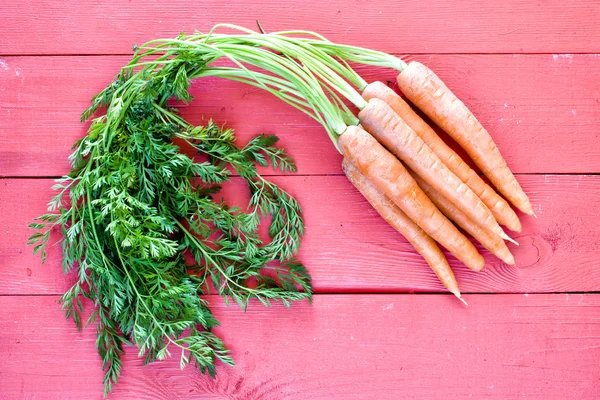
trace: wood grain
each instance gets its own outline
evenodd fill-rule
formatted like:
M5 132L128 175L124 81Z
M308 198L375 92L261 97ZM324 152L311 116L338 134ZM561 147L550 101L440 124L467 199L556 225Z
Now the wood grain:
M205 30L220 21L254 27L257 18L267 30L299 28L315 30L336 41L378 49L421 61L431 67L474 112L490 132L533 203L538 219L523 216L524 229L513 249L518 265L510 268L487 254L485 271L476 274L450 260L469 305L467 309L449 294L385 294L389 292L440 292L444 290L418 254L372 210L341 173L341 160L319 125L268 95L240 84L210 79L193 82L194 103L181 109L184 116L196 124L209 117L235 128L242 144L260 132L275 133L298 162L300 175L272 178L298 197L305 211L307 231L300 257L309 266L317 292L313 304L298 302L290 310L277 306L267 309L253 302L247 313L212 296L207 297L222 327L216 330L232 350L238 366L234 368L219 366L215 381L190 368L180 372L177 358L143 367L133 348L127 348L124 375L109 400L284 399L444 399L467 398L600 399L600 294L532 294L543 292L600 291L600 135L600 41L600 8L597 1L449 0L260 1L104 0L69 2L31 0L0 3L0 179L0 201L0 400L82 400L102 398L100 360L94 348L94 327L79 333L56 304L74 277L62 275L58 245L53 247L44 266L26 245L28 221L43 212L51 194L49 179L20 179L60 176L68 171L67 157L72 143L86 133L86 125L77 121L93 95L107 85L132 53L132 45L159 37L174 37L181 31ZM224 188L226 200L244 206L248 195L236 178ZM362 68L366 80L394 81L394 71Z
M304 210L307 227L299 258L309 267L317 292L335 292L444 291L434 274L404 238L387 225L343 176L286 176L272 179L297 197ZM600 195L600 176L585 176L519 175L518 179L531 200L538 219L520 214L523 224L523 232L515 236L521 246L508 245L516 258L516 267L508 266L479 247L486 260L486 269L479 273L470 271L449 255L449 260L456 273L461 290L465 292L532 292L600 291L600 213L596 202ZM45 205L51 196L51 180L7 179L0 181L0 215L14 215L4 223L0 237L0 294L58 294L67 289L73 277L64 277L60 271L60 248L56 246L49 252L47 264L43 265L25 244L30 231L26 227L32 218L44 212ZM224 187L225 198L231 203L243 206L247 200L247 190L238 179Z
M491 133L512 170L518 173L600 173L600 137L596 129L600 124L600 80L589 78L600 74L600 57L596 55L553 56L549 55L420 55L413 58L428 64L470 107ZM79 115L87 107L92 96L106 86L127 61L127 57L5 57L0 67L0 176L57 176L68 172L67 158L72 144L86 132L86 125L79 123ZM283 144L296 159L301 174L341 174L340 158L321 127L304 115L267 94L245 85L216 79L194 81L192 92L197 98L188 106L182 108L182 114L193 123L202 124L202 118L212 118L235 129L242 143L262 131L280 135ZM366 80L394 80L394 72L387 70L363 69ZM556 156L559 147L561 155Z
M308 2L269 0L260 1L244 0L229 3L213 0L192 3L181 0L170 1L167 7L163 2L154 0L56 2L49 0L33 0L25 2L1 2L0 7L0 20L4 32L0 40L0 52L7 54L130 54L133 45L160 37L173 37L181 32L206 31L216 23L228 22L255 28L257 18L267 31L297 29L315 30L335 41L366 46L389 52L438 53L466 53L599 52L600 48L597 39L600 34L600 9L594 0L576 0L567 2L556 0L537 2L509 0L498 3L485 0L461 1L430 0L409 2L400 0L348 1L341 0Z
M174 359L142 367L134 348L127 348L123 376L110 399L263 399L387 399L410 398L445 399L465 398L594 399L600 396L598 360L600 356L600 295L555 294L551 295L470 295L468 308L447 295L317 295L312 306L306 302L294 304L290 310L278 305L269 309L253 303L245 315L237 306L225 307L219 298L208 298L215 315L223 324L216 332L232 351L237 364L235 368L219 366L216 381L203 376L191 368L179 372L178 352L174 351ZM91 327L79 333L70 321L65 320L54 296L36 297L0 297L0 356L0 390L3 400L40 399L46 400L101 399L101 367L94 346L95 329Z

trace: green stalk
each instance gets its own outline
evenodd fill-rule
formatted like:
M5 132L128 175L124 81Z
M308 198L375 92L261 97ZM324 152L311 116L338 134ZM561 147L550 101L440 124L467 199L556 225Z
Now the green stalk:
M360 109L367 104L355 87L362 91L367 83L347 64L346 60L362 62L373 65L403 68L404 63L391 55L357 47L334 44L316 33L305 31L290 31L267 34L260 34L245 28L228 24L220 24L214 26L208 34L197 33L192 36L169 40L156 40L146 43L137 50L134 59L126 68L142 68L138 73L150 72L161 66L179 62L181 52L206 59L209 64L221 58L229 59L236 67L209 67L195 72L192 77L217 76L241 82L261 88L310 116L324 126L334 145L348 124L359 124L357 119L338 95L348 100ZM215 33L220 28L234 29L244 33L235 35ZM261 69L271 74L250 70L246 65ZM309 35L316 39L294 37L289 35ZM143 61L147 57L155 57L152 61Z
M357 46L346 45L334 43L330 41L323 36L315 32L304 30L289 30L263 34L265 37L270 35L284 37L316 47L322 50L326 53L345 61L357 62L363 64L395 69L400 72L406 67L406 63L400 59L387 53ZM246 33L250 35L258 35L257 32L238 26L231 24L217 24L211 30L209 36L215 32L218 28L228 28L238 30ZM290 38L289 35L301 35L310 36L314 38Z
M337 91L361 109L367 104L360 95L348 82L362 90L367 84L362 78L343 61L336 60L328 54L317 47L308 45L297 38L292 38L270 34L258 34L243 28L239 29L250 34L244 35L221 35L212 33L204 39L213 43L229 43L233 40L244 46L262 46L281 53L286 56L297 60L309 67L312 72L324 83ZM223 24L219 27L235 28L235 26Z
M330 68L340 77L347 80L360 89L368 84L351 68L342 60L341 61L336 60L329 54L316 47L294 38L272 34L261 34L253 33L248 35L225 35L213 34L205 40L215 43L223 41L231 42L233 40L237 40L239 44L260 45L285 54L289 56L300 51L306 51L310 52L311 60L317 61L323 66ZM289 44L298 48L295 50L289 51ZM286 50L281 46L288 46L288 50ZM293 57L298 58L295 54Z
M335 144L337 141L337 137L345 131L346 125L342 116L342 111L332 103L323 90L319 81L310 73L296 63L286 58L260 48L231 44L225 45L221 44L217 47L229 57L259 67L276 74L290 81L296 89L308 102L314 110L316 114L322 114L325 122L324 126L327 130L331 139ZM244 67L252 79L256 79L259 83L264 84L260 78Z

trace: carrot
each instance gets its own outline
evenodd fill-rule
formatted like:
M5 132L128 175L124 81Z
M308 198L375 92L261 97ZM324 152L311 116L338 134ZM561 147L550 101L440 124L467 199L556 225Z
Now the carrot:
M429 68L419 62L412 62L396 77L400 88L407 98L427 115L464 148L475 163L501 193L514 205L523 212L530 215L534 215L531 203L507 165L499 150L489 134L477 120L473 114Z
M514 258L504 241L495 235L491 234L476 224L466 215L447 199L419 177L414 172L409 171L415 180L427 195L438 208L441 212L472 236L490 252L507 264L514 265Z
M473 191L467 186L441 162L439 158L423 141L384 101L374 98L359 112L359 119L364 128L389 150L405 163L428 183L447 198L474 221L491 232L503 238L508 238L494 218L491 212Z
M377 98L386 102L405 123L414 130L417 134L452 172L476 194L489 209L498 223L507 226L511 231L521 232L521 224L518 217L506 201L499 195L453 150L439 137L436 133L396 92L380 81L376 81L367 85L362 93L362 97L368 101L373 98Z
M478 271L484 267L484 260L473 245L436 207L420 188L399 160L390 153L374 138L359 126L349 126L340 136L337 141L338 147L347 160L354 164L359 171L393 202L413 221L431 237L446 248L469 268Z
M446 258L434 240L429 236L376 187L348 160L344 158L342 165L344 171L348 179L382 217L385 221L406 238L417 251L425 260L434 272L443 285L452 293L462 301L461 296L455 276Z

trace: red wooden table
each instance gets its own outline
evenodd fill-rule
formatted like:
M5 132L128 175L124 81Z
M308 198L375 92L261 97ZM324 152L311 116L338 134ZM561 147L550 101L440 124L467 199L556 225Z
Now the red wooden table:
M60 251L53 248L45 265L26 248L27 222L44 211L53 179L67 172L70 146L88 127L77 122L92 96L104 87L127 60L132 46L156 37L172 37L181 31L206 30L216 22L230 22L252 27L257 17L268 30L300 28L318 31L336 41L367 46L425 62L465 101L491 133L533 203L538 219L522 216L523 232L515 236L521 245L510 246L518 263L512 268L487 255L485 272L472 273L451 259L469 308L445 293L435 277L406 241L383 222L341 174L340 160L321 127L303 115L260 92L236 83L205 79L194 83L195 102L183 110L185 117L200 123L203 114L236 129L242 141L262 131L278 134L299 165L299 174L274 178L299 199L305 211L307 231L300 257L309 266L317 290L313 304L297 303L289 309L252 304L247 313L214 297L207 298L223 326L216 331L233 351L236 368L220 366L216 381L189 368L181 372L175 359L143 367L133 348L128 348L123 376L110 399L311 399L488 398L591 399L600 397L600 111L600 10L597 1L415 1L314 1L297 3L279 0L221 2L151 1L145 0L60 2L33 0L0 4L0 311L0 399L100 399L102 370L94 346L94 328L79 333L65 318L56 301L74 279L60 272ZM367 79L394 79L393 71L365 69ZM227 188L231 196L239 196L235 182Z

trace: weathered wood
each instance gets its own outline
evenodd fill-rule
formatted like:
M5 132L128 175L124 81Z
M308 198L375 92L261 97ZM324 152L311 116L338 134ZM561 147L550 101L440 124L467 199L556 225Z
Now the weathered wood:
M260 132L275 133L298 162L301 175L272 178L298 197L305 211L307 231L300 257L309 267L318 293L312 305L302 301L288 310L278 306L268 309L253 303L246 314L235 306L227 308L218 297L207 297L223 326L215 331L233 351L237 367L220 367L215 381L190 368L180 372L176 350L173 359L144 367L132 347L126 350L124 376L109 399L326 399L471 398L600 399L600 294L526 294L538 292L600 291L600 176L540 175L600 173L600 54L600 9L596 1L429 1L408 2L400 0L294 2L286 1L98 1L60 2L33 0L24 2L0 1L0 177L53 177L68 172L67 158L72 143L86 133L86 125L77 121L93 95L105 87L128 59L132 45L159 37L174 37L181 31L205 30L220 21L254 27L257 18L268 31L297 28L316 30L336 41L392 52L428 64L474 112L491 133L514 172L528 175L517 175L531 199L539 219L524 217L519 247L512 246L518 265L510 268L486 253L487 269L474 274L451 259L463 293L520 292L524 294L467 294L468 309L450 295L375 294L383 292L438 292L444 290L418 254L373 211L341 174L340 159L320 126L305 116L254 88L210 78L193 84L194 103L181 109L184 116L196 124L209 117L234 128L242 143ZM53 247L44 266L26 245L29 221L43 212L51 194L50 179L0 179L0 399L5 400L102 399L100 360L94 348L94 327L78 333L71 321L66 321L56 301L73 280L61 273L59 246ZM247 196L238 179L225 187L225 198L243 206ZM366 80L394 81L394 71L362 68ZM366 291L371 294L334 294Z
M216 23L229 22L256 29L256 18L267 31L298 29L315 30L332 40L370 47L388 52L449 53L599 52L600 48L597 39L600 34L598 5L594 0L552 1L537 2L510 0L497 3L485 0L408 2L399 0L356 1L351 3L342 0L324 1L289 1L269 0L259 1L245 0L228 3L212 0L196 3L180 0L169 1L168 6L162 2L137 0L100 2L88 1L58 3L46 0L36 0L25 2L1 2L0 7L0 19L4 30L0 41L0 53L5 54L130 54L133 45L160 37L174 37L181 32L207 31Z
M211 307L223 326L215 331L232 351L237 364L235 368L219 365L215 381L190 368L179 372L179 352L173 348L173 359L143 367L134 348L127 347L123 376L110 399L264 399L387 399L410 398L444 399L465 398L591 399L600 397L598 360L600 356L600 295L560 294L521 295L470 295L470 307L465 307L450 295L316 295L312 306L306 302L294 304L290 310L280 306L266 308L254 303L245 314L236 306L225 307L219 298L209 297ZM3 356L0 365L0 391L4 400L39 399L47 400L100 399L102 374L99 358L94 347L95 330L92 326L80 334L70 321L65 320L54 296L0 296L0 347Z
M422 55L413 58L429 64L470 107L491 133L512 170L519 173L600 173L600 137L597 131L600 121L600 80L590 77L600 75L600 58L596 55L477 55ZM67 158L73 143L86 133L86 125L79 124L79 115L89 104L91 97L107 85L127 61L127 57L5 57L0 64L0 176L56 176L68 172ZM205 79L194 82L192 92L197 97L188 107L182 107L183 115L193 123L202 124L202 118L212 118L235 129L242 142L263 131L280 135L283 144L296 159L301 174L341 174L341 158L334 149L323 129L306 116L269 95L249 86L217 79ZM376 79L394 81L394 71L365 69L365 78L370 81Z
M289 176L272 178L299 199L305 213L307 233L303 241L300 258L310 269L318 292L368 291L373 292L398 291L443 291L442 287L424 261L400 235L387 225L343 176ZM465 292L519 292L600 291L600 212L596 204L600 195L600 176L556 176L518 175L518 179L531 200L538 219L520 214L523 224L523 232L514 236L521 246L508 245L516 258L516 267L508 266L479 247L486 258L486 269L479 273L469 271L450 255L449 260L456 273L461 290ZM31 219L45 211L45 205L51 196L51 181L44 179L8 179L0 181L0 214L14 216L6 220L0 233L0 294L58 294L65 290L73 278L63 276L60 270L60 249L57 245L49 252L47 264L43 266L26 245L26 237L32 233L26 226ZM224 187L225 197L234 204L244 205L247 200L247 188L238 179Z

